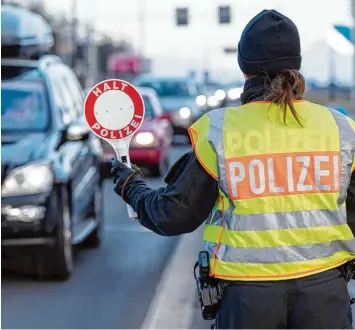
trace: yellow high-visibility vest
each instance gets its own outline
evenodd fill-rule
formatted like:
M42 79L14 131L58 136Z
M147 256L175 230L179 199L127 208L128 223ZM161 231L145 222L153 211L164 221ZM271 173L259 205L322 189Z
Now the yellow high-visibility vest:
M219 197L210 216L206 221L204 232L205 249L210 253L211 275L220 279L247 281L269 281L299 278L337 267L355 258L355 240L351 230L347 224L345 202L351 175L354 165L355 143L355 122L337 111L306 101L299 101L294 103L304 127L299 126L289 110L286 119L286 126L281 120L277 106L268 102L252 102L239 107L213 110L203 116L188 129L196 157L208 173L219 182Z

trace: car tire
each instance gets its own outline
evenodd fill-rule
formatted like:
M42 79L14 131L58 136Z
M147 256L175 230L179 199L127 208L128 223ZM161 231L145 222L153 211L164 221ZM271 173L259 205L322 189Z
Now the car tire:
M55 232L55 241L54 246L44 248L43 253L39 262L42 266L39 272L39 277L42 279L54 279L64 281L70 277L74 267L73 249L72 242L72 225L70 207L67 192L63 188L61 199L59 199L60 216Z
M93 204L93 208L92 215L95 219L97 223L97 225L95 228L88 236L84 241L84 246L92 248L96 248L100 246L101 242L103 223L103 202L102 183L100 182L95 189Z
M150 172L151 176L155 177L159 177L163 176L167 174L170 168L170 156L168 155L163 158L162 159L159 164L156 164L151 167Z

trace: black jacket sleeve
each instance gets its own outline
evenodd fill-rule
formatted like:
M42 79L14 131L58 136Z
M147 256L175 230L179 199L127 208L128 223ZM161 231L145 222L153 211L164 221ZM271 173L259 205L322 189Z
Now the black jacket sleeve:
M348 188L347 195L346 203L347 217L347 222L353 233L354 235L355 233L355 171L354 171L351 176L350 184Z
M218 182L208 174L203 168L192 151L181 157L173 166L165 179L167 186L156 190L149 188L143 180L138 183L127 184L125 194L129 203L137 213L139 222L145 227L160 235L167 236L173 236L191 232L198 228L207 218L212 210L217 199L218 193Z

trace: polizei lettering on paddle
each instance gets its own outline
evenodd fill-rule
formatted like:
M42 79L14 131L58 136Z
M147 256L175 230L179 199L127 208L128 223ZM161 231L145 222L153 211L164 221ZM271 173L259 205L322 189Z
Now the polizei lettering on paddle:
M89 126L97 135L105 139L118 140L127 138L135 132L140 126L144 117L144 105L142 97L134 87L128 83L117 79L113 79L111 80L105 80L93 87L87 96L85 104L85 116ZM133 113L132 118L127 126L117 130L111 130L104 127L97 121L94 111L96 100L107 91L113 91L115 90L120 91L126 94L132 100L133 106ZM118 103L117 107L118 111L120 107Z

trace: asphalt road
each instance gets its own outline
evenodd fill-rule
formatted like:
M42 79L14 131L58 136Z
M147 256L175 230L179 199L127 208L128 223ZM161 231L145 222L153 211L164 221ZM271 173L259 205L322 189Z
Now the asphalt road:
M74 273L70 280L64 283L52 282L41 282L21 273L2 274L1 300L2 304L2 329L69 329L176 328L191 328L196 329L209 328L211 323L202 320L196 296L191 271L196 256L202 245L201 233L188 234L178 238L164 238L148 231L128 218L125 204L113 193L111 181L105 183L104 191L105 201L104 209L105 225L103 245L98 250L80 250L77 256ZM173 148L173 159L175 160L190 148L185 146ZM163 185L163 179L147 179L148 183L155 188ZM355 296L355 285L352 281L349 288L351 296Z
M32 277L14 274L8 275L2 278L2 328L35 328L39 329L62 328L70 329L99 328L140 328L144 320L165 266L171 255L179 238L169 238L161 237L148 231L128 218L125 204L113 193L111 181L106 181L104 189L105 203L104 207L105 227L103 244L99 249L79 251L73 276L66 283L46 282L35 281ZM173 148L173 159L176 159L190 148L182 146ZM147 179L150 185L155 188L164 184L162 179Z

